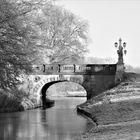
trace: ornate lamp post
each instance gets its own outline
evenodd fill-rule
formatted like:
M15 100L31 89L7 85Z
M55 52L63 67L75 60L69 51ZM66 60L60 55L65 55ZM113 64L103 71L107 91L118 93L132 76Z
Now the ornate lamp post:
M127 52L126 48L125 50L126 44L126 42L123 43L123 47L122 44L122 40L120 37L119 42L119 46L117 42L114 43L115 47L117 48L118 60L118 64L123 64L124 63L123 60L123 54L126 54Z

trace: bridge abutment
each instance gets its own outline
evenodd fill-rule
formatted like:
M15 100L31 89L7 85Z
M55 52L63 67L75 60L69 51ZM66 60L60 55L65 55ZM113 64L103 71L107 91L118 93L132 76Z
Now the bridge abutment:
M91 99L91 98L96 96L102 92L115 86L115 75L93 75L95 76L91 75L90 76L86 76L82 85L85 89L87 93L87 100Z

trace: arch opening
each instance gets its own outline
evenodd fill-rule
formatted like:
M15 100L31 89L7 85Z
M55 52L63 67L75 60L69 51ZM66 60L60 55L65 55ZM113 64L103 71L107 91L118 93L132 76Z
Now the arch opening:
M66 81L55 81L47 83L42 87L41 92L42 100L43 108L51 107L51 104L53 104L55 100L54 101L55 97L59 98L60 97L77 97L75 98L81 97L85 97L85 101L86 101L87 93L83 86L79 84L74 82L68 81L64 80Z
M54 105L54 100L51 100L46 97L46 92L48 88L52 85L56 83L60 82L62 81L54 81L52 82L47 83L42 87L41 92L41 96L42 104L44 109L48 107L50 107Z

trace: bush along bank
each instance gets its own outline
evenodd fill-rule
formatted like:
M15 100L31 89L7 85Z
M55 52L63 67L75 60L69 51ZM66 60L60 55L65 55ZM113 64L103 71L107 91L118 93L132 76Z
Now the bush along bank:
M105 125L117 123L122 122L126 122L131 121L140 120L140 75L136 74L128 74L126 77L128 78L118 86L106 91L95 97L85 103L81 104L82 105L77 106L77 111L78 111L86 115L92 119L96 124L101 125Z
M33 109L39 107L41 107L41 103L37 103L36 99L32 96L31 98L31 96L29 97L22 92L24 91L14 90L16 91L6 92L2 90L0 92L0 113L14 112L27 110L28 109Z
M20 101L18 101L18 98L14 97L14 96L1 93L0 94L0 113L8 112L23 111L24 109L24 107L22 106Z

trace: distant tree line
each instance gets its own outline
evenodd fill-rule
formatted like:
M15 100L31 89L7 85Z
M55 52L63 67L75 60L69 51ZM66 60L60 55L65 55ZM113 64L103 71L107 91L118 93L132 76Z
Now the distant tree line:
M103 58L97 57L87 57L86 59L85 57L84 63L88 64L86 63L90 64L88 63L95 64L115 64L116 63L115 59L114 59L110 57Z
M127 72L140 73L140 67L135 67L131 65L126 64L125 67L125 71Z

